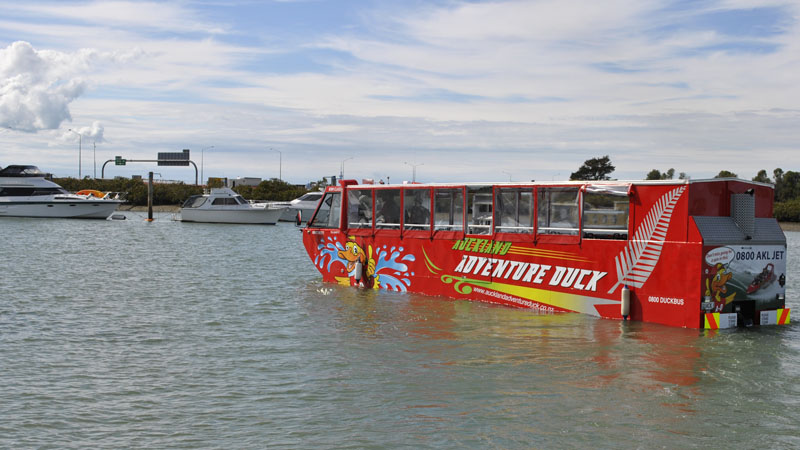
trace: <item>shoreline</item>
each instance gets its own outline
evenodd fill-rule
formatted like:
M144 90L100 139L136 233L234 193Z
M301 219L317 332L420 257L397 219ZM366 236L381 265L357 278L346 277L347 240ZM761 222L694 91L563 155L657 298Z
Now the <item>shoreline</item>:
M158 205L152 207L154 212L176 213L180 212L180 206L168 205ZM125 212L129 211L132 212L147 212L148 208L145 206L141 206L123 205L118 208L118 211Z
M796 232L800 231L800 222L779 222L780 227L781 226L782 231L789 231Z
M174 205L158 205L153 207L153 211L157 212L176 213L180 212L180 206ZM784 231L800 232L800 222L779 222L780 227ZM147 212L147 206L139 206L123 205L117 210L123 212L127 211L136 212Z

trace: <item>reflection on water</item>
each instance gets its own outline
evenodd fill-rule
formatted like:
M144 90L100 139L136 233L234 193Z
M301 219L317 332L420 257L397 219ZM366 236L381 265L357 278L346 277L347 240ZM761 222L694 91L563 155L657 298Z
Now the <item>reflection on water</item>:
M319 283L319 275L303 252L298 231L291 225L238 227L170 222L167 218L146 226L142 221L106 222L8 220L2 223L8 238L0 264L0 288L6 295L0 306L0 415L0 447L183 448L209 447L340 448L580 448L677 447L799 448L800 444L800 327L797 318L791 326L719 331L692 330L600 319L576 314L548 314L412 294L357 289ZM799 287L800 233L790 233L788 305L800 312Z
M800 399L796 385L787 384L788 380L798 381L797 348L785 345L797 337L796 325L766 329L712 331L679 329L652 324L618 322L574 314L546 314L438 298L354 290L337 286L330 302L336 305L334 314L318 314L317 304L311 306L312 323L320 324L344 341L362 341L363 345L348 348L355 369L369 362L380 367L382 382L364 389L386 392L386 386L407 385L407 379L418 379L421 386L391 394L392 402L401 404L411 413L399 413L406 423L444 423L466 433L462 426L495 423L529 438L505 443L537 442L542 445L597 445L594 435L606 436L608 447L646 443L651 439L668 439L672 446L718 445L722 442L750 445L797 443L796 426L787 429L770 422L768 428L777 432L776 436L748 433L719 433L733 422L767 426L756 411L767 412L787 423L800 418L797 412L786 410L782 391L796 402ZM496 431L492 426L478 441L458 441L469 445L492 442ZM775 381L775 372L784 373L787 378ZM787 368L787 358L795 362Z

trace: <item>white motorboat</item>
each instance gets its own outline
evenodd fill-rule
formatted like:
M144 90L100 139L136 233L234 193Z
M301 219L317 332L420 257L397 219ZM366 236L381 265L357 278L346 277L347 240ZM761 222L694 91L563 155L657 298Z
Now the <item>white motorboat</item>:
M212 188L209 194L195 195L188 198L181 207L181 221L188 222L223 223L250 224L264 224L275 225L288 206L284 204L267 202L249 202L230 188Z
M297 219L298 211L301 215L301 221L304 223L310 220L318 204L324 193L320 191L313 192L309 192L298 198L288 202L288 208L282 215L280 220L285 221L296 221Z
M9 165L0 171L0 216L17 217L75 218L98 219L105 219L117 209L123 200L105 195L98 196L99 191L93 191L84 195L70 193L49 179L49 175L39 170L37 166L27 165Z

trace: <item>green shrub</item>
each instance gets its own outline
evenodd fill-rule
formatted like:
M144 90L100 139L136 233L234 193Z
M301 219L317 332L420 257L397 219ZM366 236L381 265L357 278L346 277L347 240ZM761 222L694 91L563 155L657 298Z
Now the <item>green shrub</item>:
M147 185L146 180L135 180L122 178L110 179L96 179L56 178L52 180L71 192L75 192L86 189L92 189L104 192L127 192L127 202L134 206L147 206ZM234 190L248 200L265 200L290 201L305 194L307 190L273 178L262 182L259 186L237 186ZM203 194L203 187L181 183L168 184L154 183L153 205L181 205L189 196Z
M774 216L778 221L787 222L800 222L800 199L795 199L783 202L776 202L774 206Z
M147 181L120 178L112 179L93 179L57 178L52 180L71 192L75 192L86 189L93 189L105 192L123 192L127 193L126 201L133 206L147 206ZM173 184L154 184L153 205L179 205L191 195L202 194L202 187L180 183Z

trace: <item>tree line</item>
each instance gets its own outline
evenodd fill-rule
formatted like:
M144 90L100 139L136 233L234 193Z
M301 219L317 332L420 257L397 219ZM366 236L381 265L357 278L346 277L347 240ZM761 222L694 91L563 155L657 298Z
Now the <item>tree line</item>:
M781 221L800 222L800 172L784 171L780 168L775 168L771 179L766 170L760 170L752 180L758 182L774 184L775 192L774 217ZM85 189L93 189L105 192L126 192L128 203L137 206L147 205L147 185L143 180L119 178L111 179L92 179L87 177L83 179L67 178L57 178L53 180L69 191L74 192ZM238 186L233 189L248 200L260 200L289 201L308 192L304 187L300 187L272 177L256 186ZM154 184L154 205L179 205L190 196L203 193L203 187L181 183ZM609 180L615 168L608 155L602 157L586 160L582 166L570 175L570 180ZM673 179L676 171L673 167L663 172L654 168L644 176L646 180ZM714 178L739 177L735 173L722 169ZM208 187L222 187L221 180L211 180ZM686 173L680 172L677 179L689 179ZM322 180L316 184L325 185Z
M785 172L780 168L775 168L771 179L765 169L760 170L752 180L757 182L774 184L774 217L780 221L800 222L800 172L790 171ZM607 155L602 157L586 160L582 166L570 175L570 180L607 180L611 179L609 175L615 170L615 166L611 163L610 157ZM653 169L645 175L645 180L660 180L673 179L675 175L675 168L670 168L663 172L657 169ZM738 178L737 174L727 170L721 170L714 178ZM689 177L686 173L680 172L677 179L688 179Z
M109 179L92 179L87 177L83 179L69 178L55 178L53 181L60 185L65 189L72 192L88 189L92 189L104 192L123 192L127 193L126 199L129 204L136 206L147 206L147 185L146 180L121 178ZM263 181L258 186L238 186L232 189L248 200L290 201L308 192L304 187L299 187L278 179L274 178ZM192 195L198 195L203 193L203 186L180 183L154 183L153 205L180 205ZM209 183L209 187L223 187L221 182Z

